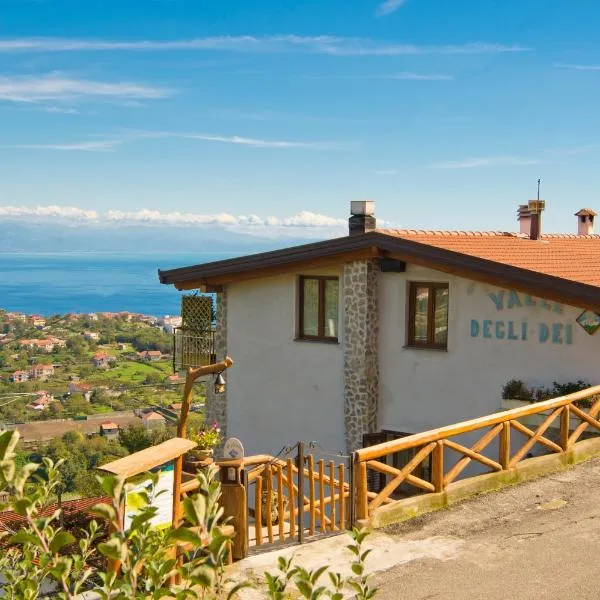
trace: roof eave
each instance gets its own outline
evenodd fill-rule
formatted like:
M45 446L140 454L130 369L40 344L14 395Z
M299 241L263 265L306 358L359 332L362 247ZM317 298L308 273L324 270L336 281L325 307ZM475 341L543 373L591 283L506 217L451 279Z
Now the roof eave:
M386 255L419 265L480 281L513 288L534 295L568 304L580 306L600 312L600 287L590 285L445 249L419 242L374 231L362 235L350 236L264 253L165 271L159 270L160 283L174 285L179 289L191 289L195 287L207 287L223 278L259 270L263 274L268 271L326 257L338 257L341 262L354 251L365 250L371 248L377 249Z

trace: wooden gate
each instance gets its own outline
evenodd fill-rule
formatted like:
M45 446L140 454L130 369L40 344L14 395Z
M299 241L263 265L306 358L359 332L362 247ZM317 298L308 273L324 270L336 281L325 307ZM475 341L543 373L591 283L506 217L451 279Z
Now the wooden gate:
M275 545L302 543L322 536L341 533L352 527L354 516L353 490L349 456L328 452L315 443L300 442L295 446L283 448L277 456L265 456L246 467L245 479L247 492L248 536L250 550L266 550Z

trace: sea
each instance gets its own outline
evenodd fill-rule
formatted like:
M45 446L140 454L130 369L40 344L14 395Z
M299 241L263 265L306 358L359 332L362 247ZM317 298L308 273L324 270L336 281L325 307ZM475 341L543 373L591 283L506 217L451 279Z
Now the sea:
M181 293L172 286L160 284L157 271L229 258L236 255L228 254L101 254L94 253L76 254L38 254L0 253L0 309L48 316L53 314L127 311L158 316L180 314Z

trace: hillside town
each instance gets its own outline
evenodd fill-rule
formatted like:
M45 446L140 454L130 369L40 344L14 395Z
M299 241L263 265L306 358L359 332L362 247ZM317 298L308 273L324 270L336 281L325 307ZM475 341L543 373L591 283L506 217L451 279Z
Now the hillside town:
M90 418L95 422L100 414L125 413L155 405L167 407L179 403L182 379L173 369L172 336L174 329L181 325L181 316L156 317L126 312L56 315L48 318L0 310L0 396L7 399L0 408L0 420L5 427L18 425L24 433L24 441L32 443L27 434L32 423L37 423L35 430L40 432L41 422L47 421L48 438L51 434L53 421L77 420L81 423Z

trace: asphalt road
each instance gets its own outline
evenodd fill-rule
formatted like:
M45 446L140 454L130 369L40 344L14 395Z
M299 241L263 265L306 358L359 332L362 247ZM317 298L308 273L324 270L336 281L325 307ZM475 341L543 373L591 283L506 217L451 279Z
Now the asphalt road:
M539 599L543 600L598 599L600 595L598 568L600 560L600 459L595 459L566 471L465 502L450 509L427 515L406 523L390 527L386 531L406 541L448 544L449 539L455 541L452 552L440 553L441 558L422 558L407 562L375 576L373 582L382 586L376 600L424 600L453 599L520 600Z

